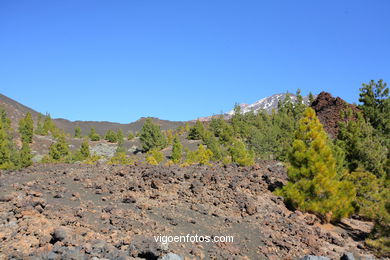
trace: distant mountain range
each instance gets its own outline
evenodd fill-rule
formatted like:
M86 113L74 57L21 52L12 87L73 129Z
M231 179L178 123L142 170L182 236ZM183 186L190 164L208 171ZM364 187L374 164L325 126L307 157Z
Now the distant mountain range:
M279 101L283 101L286 97L288 95L289 95L292 102L295 103L297 102L297 98L296 95L288 93L284 93L280 94L275 94L271 96L261 99L252 104L239 104L243 113L251 112L255 112L256 113L262 110L270 114L273 110L277 110ZM222 115L225 118L230 118L234 113L234 109L233 109ZM198 118L198 120L203 121L207 121L211 120L214 116L207 116L209 117L204 117ZM307 96L303 97L303 102L306 104L310 103L309 102L309 98L310 97Z
M115 130L121 129L125 133L130 132L135 132L139 131L142 127L146 118L141 118L134 122L127 124L123 124L104 121L70 121L66 119L58 118L52 120L59 128L64 130L65 132L73 134L76 126L79 126L82 130L83 134L87 135L93 126L100 135L104 135L107 130ZM31 113L35 122L37 122L38 117L40 113L28 107L23 105L16 101L1 94L0 95L0 107L4 108L11 120L13 128L16 128L19 121L27 112ZM163 120L156 118L152 118L153 122L157 124L164 130L170 129L174 129L180 126L185 125L185 122L171 121L167 120Z
M82 130L83 134L88 134L91 128L94 127L99 134L104 135L107 130L115 130L120 129L125 133L130 132L136 132L141 129L146 118L142 118L132 123L125 124L103 121L70 121L66 119L57 118L53 120L58 127L69 133L74 133L75 126L79 126ZM14 128L16 128L19 121L28 112L30 112L36 122L40 113L12 99L0 94L0 106L4 108L11 119ZM287 95L286 93L282 94L276 94L259 100L252 104L240 104L240 105L244 114L251 111L256 112L263 110L270 114L275 108L277 110L278 102L285 99ZM159 125L163 130L174 129L185 124L186 122L163 120L156 118L152 118L153 122ZM222 115L227 119L231 117L234 113L234 109ZM211 120L213 116L209 116L196 119L202 121L207 121ZM288 94L293 102L297 102L297 97L293 94ZM308 97L304 97L303 102L308 103ZM196 121L195 119L190 122Z

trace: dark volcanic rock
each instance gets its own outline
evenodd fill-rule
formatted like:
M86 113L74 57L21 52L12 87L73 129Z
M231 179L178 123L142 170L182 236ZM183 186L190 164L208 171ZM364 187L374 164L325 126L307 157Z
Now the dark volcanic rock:
M337 136L339 129L338 123L345 120L341 116L341 111L345 110L345 109L349 108L356 112L359 111L357 107L348 103L339 97L335 98L328 92L321 92L313 102L311 106L315 111L320 121L324 126L325 131L333 138Z
M253 167L221 166L209 166L169 167L144 165L131 166L83 165L33 165L29 169L16 172L0 173L1 194L6 196L0 202L0 259L157 259L171 252L179 256L193 256L199 259L298 259L306 255L326 256L332 259L340 259L343 252L353 252L356 258L369 254L368 248L364 246L364 239L356 240L356 233L368 234L373 224L353 219L353 226L345 228L329 224L324 228L315 216L286 208L282 198L270 192L285 183L287 179L285 166L277 161L263 161ZM156 241L154 236L183 236L187 235L234 236L234 242L205 243Z

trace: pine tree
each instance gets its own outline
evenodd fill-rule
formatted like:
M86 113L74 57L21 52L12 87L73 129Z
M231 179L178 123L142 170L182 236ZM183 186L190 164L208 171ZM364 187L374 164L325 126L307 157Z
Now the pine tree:
M386 173L386 164L388 160L387 156L389 152L383 139L375 134L374 128L364 118L361 113L356 113L353 115L351 110L346 110L343 115L346 122L341 122L340 125L338 137L336 144L344 150L347 164L350 171L354 171L359 168L363 168L375 174L379 178L383 177Z
M69 155L70 154L69 147L68 143L66 141L65 134L62 133L57 137L57 141L50 146L49 151L49 155L53 160L58 161L65 161Z
M368 84L364 84L360 90L361 91L359 100L363 104L358 108L361 108L366 118L368 118L373 127L379 131L382 134L389 137L390 135L390 107L389 88L387 88L387 84L381 80L376 83L373 79Z
M78 125L75 129L74 137L77 138L82 138L82 131L80 127Z
M299 127L295 135L292 150L289 157L290 164L288 171L289 183L277 192L282 195L290 206L304 211L308 211L316 214L325 222L332 220L337 220L346 216L353 212L353 208L351 204L355 197L355 191L350 182L340 181L336 171L336 163L332 151L328 145L328 141L327 136L313 109L309 108L304 112L304 116L299 122Z
M27 167L31 165L32 165L32 158L31 149L28 142L23 142L22 147L20 151L20 161L21 167Z
M210 161L213 155L212 151L211 150L206 148L204 145L200 144L197 151L196 155L196 159L199 164L202 165L210 165Z
M11 169L15 166L11 159L12 152L11 147L12 144L10 142L12 141L9 135L7 127L3 120L1 120L0 123L0 169Z
M177 164L181 162L182 156L182 145L178 136L176 135L173 140L172 152L171 159L175 164Z
M0 108L0 115L1 113L0 119L2 123L2 127L8 131L10 130L11 126L11 121L9 117L7 115L6 111L2 108Z
M123 131L120 129L118 129L116 135L116 137L118 144L123 144L124 140L124 138Z
M22 142L32 143L32 140L34 132L34 123L32 117L30 113L27 113L26 116L19 121L19 132L21 136L22 140Z
M54 136L57 137L60 133L56 126L52 120L50 114L46 114L46 117L45 115L44 120L42 128L42 134L46 136L47 134L48 136L49 132Z
M80 153L82 157L84 160L89 157L90 157L91 153L90 155L90 150L89 143L87 139L84 139L84 140L81 145L80 148Z
M9 119L5 110L0 108L0 169L16 169L20 167L20 155L16 149L15 144L14 146L12 135L11 120Z
M140 135L140 142L141 140L143 150L146 152L152 149L157 149L159 150L165 147L167 142L164 136L161 131L160 127L159 126L154 124L150 118L147 118L142 128Z
M93 127L90 129L90 131L89 135L88 135L91 141L98 141L100 140L100 136Z
M254 156L253 152L248 150L243 142L239 140L235 140L232 146L229 147L229 151L232 159L232 162L237 164L240 166L250 166L254 164Z
M168 129L170 130L165 131L165 136L167 141L167 145L171 145L173 141L174 137L175 137L173 132L172 129Z
M189 131L188 138L190 140L201 140L203 137L205 130L203 124L198 120L193 127L191 127Z
M108 130L105 135L104 139L108 141L108 142L115 143L118 141L117 137L118 137L116 133L112 130Z
M219 161L222 159L223 155L222 149L220 143L219 143L217 138L209 131L206 131L204 138L204 143L207 147L209 149L212 151L213 155L211 159L214 161Z
M37 135L44 135L42 120L42 115L40 114L39 113L36 127L36 131L35 131Z
M309 92L308 98L309 102L309 106L310 105L314 102L315 99L313 94L311 93L313 92Z
M127 138L129 141L133 139L134 139L134 134L131 132L129 132L127 136Z

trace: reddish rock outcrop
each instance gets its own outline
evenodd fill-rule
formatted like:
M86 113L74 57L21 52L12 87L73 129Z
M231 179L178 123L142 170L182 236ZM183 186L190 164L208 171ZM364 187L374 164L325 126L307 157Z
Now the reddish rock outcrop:
M313 102L311 106L315 111L320 121L324 126L325 131L328 133L331 138L336 138L339 130L339 122L345 120L341 116L341 112L350 107L353 111L357 112L360 110L355 106L348 103L339 97L334 98L330 93L326 92L321 92Z

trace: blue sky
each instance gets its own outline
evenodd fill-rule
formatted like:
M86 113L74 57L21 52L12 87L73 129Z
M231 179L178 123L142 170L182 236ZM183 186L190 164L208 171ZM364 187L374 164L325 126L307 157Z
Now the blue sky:
M261 98L277 93L301 89L304 94L326 90L351 102L357 102L360 85L372 79L390 81L390 1L369 0L335 1L324 0L290 1L269 0L261 1L198 0L156 1L135 0L117 1L82 0L52 1L27 1L2 0L0 4L0 92L40 112L50 112L53 117L61 117L73 120L105 120L124 123L134 121L143 116L152 116L172 120L188 120L230 110L235 103L252 103Z

